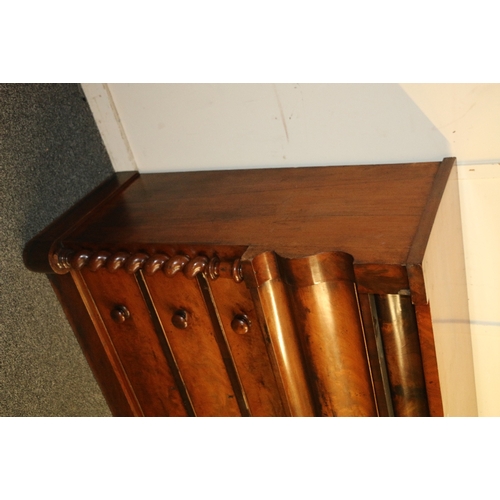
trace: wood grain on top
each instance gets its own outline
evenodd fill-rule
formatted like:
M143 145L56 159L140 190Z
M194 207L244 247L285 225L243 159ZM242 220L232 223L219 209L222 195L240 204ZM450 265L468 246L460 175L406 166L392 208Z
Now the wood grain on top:
M322 251L340 250L354 255L357 263L405 263L440 162L373 166L315 167L143 174L127 189L90 217L64 240L79 244L104 242L118 246L161 243L227 245L249 245L307 254Z

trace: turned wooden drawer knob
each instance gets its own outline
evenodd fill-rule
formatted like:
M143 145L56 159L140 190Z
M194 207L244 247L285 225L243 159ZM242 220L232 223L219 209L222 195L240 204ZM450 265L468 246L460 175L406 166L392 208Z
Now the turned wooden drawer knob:
M111 311L111 316L113 320L117 323L122 323L126 321L126 320L130 318L130 312L126 306L122 305L116 305Z
M172 323L175 327L179 329L183 329L187 328L188 324L187 317L187 312L184 310L177 310L172 317Z
M242 335L248 333L251 325L251 322L247 316L242 314L236 314L231 322L231 326L234 332Z

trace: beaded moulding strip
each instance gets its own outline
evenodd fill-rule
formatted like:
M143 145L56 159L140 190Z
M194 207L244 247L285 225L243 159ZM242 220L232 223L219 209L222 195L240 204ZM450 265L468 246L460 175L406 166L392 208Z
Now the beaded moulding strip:
M239 284L243 279L239 257L233 261L223 261L216 257L209 258L203 255L197 255L191 258L183 254L176 254L172 256L162 253L157 253L150 255L144 252L136 252L132 253L121 251L113 253L103 250L94 251L88 250L74 250L66 248L61 248L52 254L51 267L58 273L64 273L72 269L78 271L85 267L95 272L102 267L112 273L122 268L130 274L143 270L146 275L152 275L160 271L170 277L181 271L188 279L193 279L197 274L201 273L213 280L220 278L230 278Z

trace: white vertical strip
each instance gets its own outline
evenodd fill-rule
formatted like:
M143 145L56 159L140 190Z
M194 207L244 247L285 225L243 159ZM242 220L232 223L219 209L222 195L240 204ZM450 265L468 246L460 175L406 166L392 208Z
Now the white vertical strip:
M463 228L471 327L471 332L479 416L500 416L500 330L500 168L499 164L459 166L459 173Z
M426 249L422 265L426 286L426 291L432 316L436 353L444 412L444 416L478 416L478 411L473 348L472 344L469 312L462 224L460 215L459 185L457 179L457 169L453 167L438 209Z
M111 92L107 84L97 83L81 83L82 87L110 158L113 167L116 172L138 170L137 165L119 116L115 106Z

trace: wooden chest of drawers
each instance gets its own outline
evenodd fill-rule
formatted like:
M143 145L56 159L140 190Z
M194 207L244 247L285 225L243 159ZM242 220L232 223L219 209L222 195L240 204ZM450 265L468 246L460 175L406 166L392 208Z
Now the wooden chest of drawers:
M292 168L152 174L117 173L27 244L24 257L28 268L48 275L114 416L405 416L474 415L476 407L455 159L440 162L388 165Z

